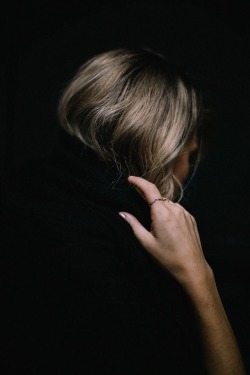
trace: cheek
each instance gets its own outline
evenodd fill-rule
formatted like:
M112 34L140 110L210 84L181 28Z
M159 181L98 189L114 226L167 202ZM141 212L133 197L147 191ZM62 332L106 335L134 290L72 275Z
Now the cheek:
M188 176L189 170L189 160L188 153L183 153L177 160L173 170L174 175L178 178L181 183L183 183Z

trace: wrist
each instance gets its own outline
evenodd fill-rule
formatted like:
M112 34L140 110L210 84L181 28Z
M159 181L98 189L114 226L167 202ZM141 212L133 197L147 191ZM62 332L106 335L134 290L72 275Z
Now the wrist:
M199 271L193 270L193 272L189 272L189 274L181 284L193 303L196 304L205 304L210 303L213 299L218 297L218 292L213 272L210 266L207 263L202 272L200 269Z

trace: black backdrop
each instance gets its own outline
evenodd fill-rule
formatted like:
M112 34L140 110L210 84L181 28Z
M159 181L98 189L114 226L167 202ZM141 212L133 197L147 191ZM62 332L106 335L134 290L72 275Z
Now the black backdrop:
M174 63L186 67L204 94L205 103L214 111L218 125L217 136L209 155L200 167L193 181L188 188L183 202L196 217L201 234L204 250L215 271L219 288L248 366L250 354L250 299L249 295L250 237L250 201L249 197L250 179L249 161L250 157L250 96L249 92L250 82L249 68L250 64L250 27L248 22L249 14L242 4L220 0L216 2L158 1L83 1L77 0L51 1L31 1L10 2L2 9L3 31L1 78L3 82L1 93L1 159L0 164L2 175L12 166L16 166L31 158L45 155L52 150L57 134L56 106L61 90L82 62L94 54L117 47L148 47L164 53Z

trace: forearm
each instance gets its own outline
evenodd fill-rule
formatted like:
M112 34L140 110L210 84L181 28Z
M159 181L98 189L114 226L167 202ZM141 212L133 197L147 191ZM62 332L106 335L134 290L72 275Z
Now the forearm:
M195 285L186 286L187 292L191 299L194 309L203 348L205 364L209 375L244 375L245 373L244 367L236 340L230 324L228 320L218 292L212 272L208 272L210 274L206 276L205 280L201 280Z
M190 298L193 304L204 353L204 358L209 375L244 375L245 373L238 346L225 312L217 289L212 271L205 259L202 248L197 226L194 218L180 205L169 201L159 202L153 198L161 196L159 190L152 184L142 178L136 177L130 177L129 182L135 185L145 198L151 208L151 230L149 231L141 225L133 215L124 212L120 213L130 224L133 230L135 235L142 245L182 286ZM156 202L159 204L151 204Z

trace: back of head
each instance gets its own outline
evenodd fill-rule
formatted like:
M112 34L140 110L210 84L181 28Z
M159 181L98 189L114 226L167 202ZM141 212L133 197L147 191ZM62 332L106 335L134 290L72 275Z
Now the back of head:
M156 184L162 194L171 199L181 190L181 184L173 174L173 166L178 157L196 132L202 112L202 106L199 96L187 78L173 67L159 54L146 50L135 50L119 49L97 55L82 66L64 92L60 101L58 110L61 126L69 133L75 136L92 149L104 160L114 164L126 175L135 175L143 177Z

